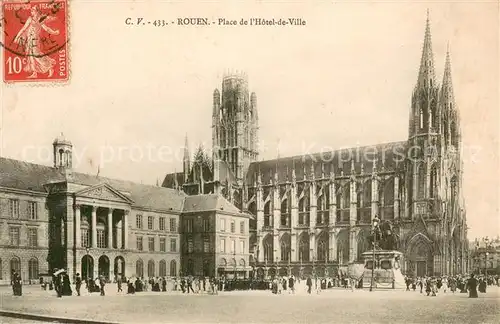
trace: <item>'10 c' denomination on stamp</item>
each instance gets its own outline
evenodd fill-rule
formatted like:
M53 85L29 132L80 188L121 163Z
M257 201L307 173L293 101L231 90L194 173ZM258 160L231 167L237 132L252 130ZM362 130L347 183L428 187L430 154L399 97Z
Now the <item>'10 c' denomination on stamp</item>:
M4 53L3 59L4 71L4 82L20 82L67 81L69 77L68 50L68 0L32 0L28 1L4 0L2 4L2 19L0 23L3 28L2 44Z

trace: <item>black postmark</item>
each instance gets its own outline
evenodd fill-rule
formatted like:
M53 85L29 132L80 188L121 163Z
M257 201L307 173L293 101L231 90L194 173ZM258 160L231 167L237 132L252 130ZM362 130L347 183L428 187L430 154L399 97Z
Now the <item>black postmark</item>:
M62 43L54 39L54 35L59 35L59 30L54 30L44 24L55 19L55 15L62 9L62 3L52 0L46 3L50 9L46 12L42 12L38 7L34 6L29 9L29 13L26 13L27 9L23 9L19 8L14 11L14 15L15 23L23 26L19 32L15 35L9 33L8 28L12 23L4 14L0 19L0 26L3 30L3 37L5 41L0 40L0 46L5 48L6 51L21 57L33 57L38 58L51 55L63 49L68 42L67 33L65 39ZM43 36L39 32L36 37L25 37L21 35L28 28L32 28L31 24L35 25L38 29L42 29L46 31L47 36ZM23 2L16 2L16 4L31 4L30 0ZM4 8L2 4L2 12Z

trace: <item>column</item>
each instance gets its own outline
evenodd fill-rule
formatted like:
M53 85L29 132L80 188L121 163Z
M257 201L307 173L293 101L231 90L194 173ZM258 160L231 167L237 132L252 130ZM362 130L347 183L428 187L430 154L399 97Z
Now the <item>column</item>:
M371 194L372 198L371 205L371 220L373 223L373 219L378 215L379 218L381 218L381 215L379 215L378 205L379 203L379 191L378 189L379 185L378 181L378 177L375 173L372 177L371 186Z
M311 231L314 229L316 223L317 215L317 194L316 190L317 186L316 187L316 182L313 180L310 185L310 203L309 220L309 224L308 224Z
M337 209L336 201L337 203L336 194L336 187L334 177L335 177L333 172L331 172L331 178L329 186L329 224L330 228L336 225L336 207ZM332 167L333 169L333 164Z
M315 237L316 235L312 229L310 232L309 238L310 240L310 247L309 245L310 251L310 260L312 261L314 256L315 261L317 261L316 246L316 237Z
M298 261L297 255L298 255L297 239L297 235L296 230L292 230L291 237L291 253L290 260L292 263Z
M81 247L81 206L76 204L74 205L75 219L75 240L74 240L76 249Z
M281 212L280 207L281 209L280 191L279 187L276 183L273 194L273 248L274 250L273 261L281 261L281 248L279 240L279 229L281 222L280 216Z
M330 261L340 261L342 260L337 260L337 253L338 255L337 248L337 236L339 231L336 229L330 232L329 244L330 246Z
M96 214L97 208L96 206L92 206L91 226L92 233L91 237L92 243L92 248L97 248L97 230L96 226L97 222L96 218L97 218Z
M257 261L257 262L261 263L264 262L264 251L263 242L263 238L262 234L258 234L260 235L257 235L258 246ZM260 230L259 231L260 233Z
M400 177L396 176L394 178L394 220L399 220L400 216L399 214L400 210L399 205L400 207L400 198L401 200L399 193L399 178Z
M352 227L351 226L349 233L349 263L353 263L354 262L357 260L357 229Z
M351 227L355 226L356 225L357 213L357 197L356 182L354 177L352 177L350 181L350 204L349 223Z
M123 221L124 220L119 220L117 224L116 225L116 247L117 249L121 249L123 245L122 225Z
M113 210L112 208L108 208L107 225L107 229L108 235L107 239L108 243L108 247L109 249L113 248Z
M291 211L290 209L291 217L291 251L290 262L295 262L298 260L297 255L298 255L297 238L297 228L296 230L298 219L298 208L297 193L297 189L295 181L294 181L291 188L291 192L290 196L291 202ZM295 180L295 173L294 169L292 178Z
M123 233L123 249L128 249L128 219L129 211L127 210L124 211L123 220L123 227L122 225Z
M261 184L261 178L259 173L258 179L258 183L256 195L256 201L257 213L256 217L257 227L257 233L258 249L257 262L261 263L264 262L264 253L263 240L264 236L262 232L263 227L264 223L264 217L263 204L264 206L263 198L263 194Z
M355 225L356 227L357 209L357 197L356 182L354 177L351 177L350 186L350 214L349 221L350 225L349 234L349 262L351 263L356 261L357 257L357 243L356 230Z

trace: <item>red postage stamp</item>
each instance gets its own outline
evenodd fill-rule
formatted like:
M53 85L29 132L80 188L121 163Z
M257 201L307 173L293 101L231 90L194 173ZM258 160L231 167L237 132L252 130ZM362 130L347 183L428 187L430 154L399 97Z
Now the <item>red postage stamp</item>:
M68 44L68 0L3 0L2 5L2 12L1 23L3 35L2 44L3 48L4 82L48 82L67 81L69 77Z

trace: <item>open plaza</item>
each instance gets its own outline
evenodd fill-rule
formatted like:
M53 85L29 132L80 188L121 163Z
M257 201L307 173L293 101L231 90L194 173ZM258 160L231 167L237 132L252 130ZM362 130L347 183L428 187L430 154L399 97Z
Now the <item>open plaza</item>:
M287 292L280 295L273 294L269 291L243 291L221 292L217 295L199 294L183 294L179 292L145 292L128 295L124 293L117 293L113 285L108 285L106 296L84 292L81 297L75 296L57 298L54 291L41 290L39 286L24 286L23 296L12 296L11 287L1 287L0 323L34 323L59 317L59 322L71 322L60 319L69 318L76 318L87 321L118 323L301 323L461 323L496 323L500 312L500 287L489 286L487 292L474 299L468 298L468 294L460 293L440 293L435 297L429 297L417 291L391 290L356 290L333 288L309 295L303 287L299 288L294 296ZM19 312L51 317L27 320L7 314L9 312Z

